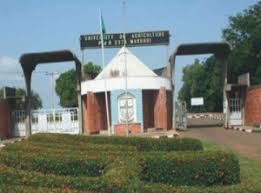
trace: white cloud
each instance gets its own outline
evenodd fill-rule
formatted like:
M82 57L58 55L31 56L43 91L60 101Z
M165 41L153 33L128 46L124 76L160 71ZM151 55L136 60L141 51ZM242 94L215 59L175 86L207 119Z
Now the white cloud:
M22 80L23 80L22 73L22 69L20 65L18 60L14 58L3 56L4 57L0 57L0 81L1 85L10 85L10 84L19 86L20 85Z

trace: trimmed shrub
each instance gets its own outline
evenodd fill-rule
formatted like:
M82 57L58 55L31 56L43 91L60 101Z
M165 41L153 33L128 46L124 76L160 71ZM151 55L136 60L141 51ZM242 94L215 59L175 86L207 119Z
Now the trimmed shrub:
M99 177L80 177L62 176L58 176L50 174L47 175L37 172L20 170L5 166L6 165L0 165L0 184L20 186L31 186L38 187L59 188L68 188L77 190L92 191L98 192L106 189L107 185L102 183Z
M140 151L198 151L203 150L203 146L200 140L191 138L163 138L157 139L137 137L122 137L114 136L110 137L100 136L80 136L61 134L35 134L28 139L31 141L40 142L44 142L48 141L50 143L65 143L70 144L77 145L82 142L89 143L98 144L129 145L134 146Z
M227 186L216 186L212 187L192 186L176 186L164 184L154 183L146 183L141 188L139 192L146 193L260 193L261 191L261 186L258 184L254 185L248 184L243 185L239 184Z
M239 183L240 181L240 174L239 161L233 153L221 151L204 151L200 152L185 152L164 154L162 153L153 153L145 155L141 163L142 165L142 170L140 174L141 179L148 182L164 183L168 184L177 185L186 185L190 186L197 185L204 185L208 186L217 185L225 185Z
M86 176L98 176L102 174L105 167L107 163L101 159L83 159L67 156L62 157L52 156L43 156L37 155L32 153L28 154L1 152L0 155L0 162L8 166L20 169L40 172L46 174L66 175L77 176L85 175Z
M137 151L137 148L133 146L119 145L112 145L108 144L106 145L100 144L82 143L78 145L62 144L48 143L34 142L30 142L24 141L8 145L5 149L6 151L27 152L29 151L35 153L39 152L40 153L49 152L47 153L63 154L68 155L66 154L71 154L73 153L78 155L80 154L85 155L94 152L97 154L97 152L102 153L111 152L109 153L115 152L115 153L123 151L129 151L127 152Z
M106 169L107 171L101 178L106 185L107 183L107 188L105 192L122 193L128 193L139 192L141 185L142 187L142 183L139 177L139 173L141 169L140 165L136 156L137 155L128 156L130 155L122 155L121 157L117 157Z
M231 184L239 182L239 166L237 158L232 153L221 151L208 151L204 152L201 142L197 139L185 138L162 138L158 139L135 137L114 137L88 136L57 134L37 134L24 141L8 145L0 151L0 192L27 192L31 193L38 192L73 192L71 193L84 192L88 193L93 192L133 193L135 192L154 193L165 193L169 192L184 193L231 192L236 189L239 193L250 192L255 189L249 186L244 186L241 192L241 184L237 184L229 186L222 186L227 184ZM210 186L218 185L214 187Z
M0 187L0 192L3 193L97 193L99 192L87 191L81 191L73 189L67 187L63 188L56 188L40 187L30 186L26 186L18 185L20 186L9 185L1 184Z

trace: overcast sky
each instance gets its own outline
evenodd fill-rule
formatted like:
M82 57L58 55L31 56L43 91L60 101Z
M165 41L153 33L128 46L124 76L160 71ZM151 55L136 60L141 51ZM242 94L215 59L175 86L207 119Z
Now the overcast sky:
M165 0L126 0L126 16L123 20L122 0L46 0L42 1L28 0L0 0L0 87L4 85L20 87L24 87L24 82L18 61L21 54L28 52L48 51L62 49L71 49L80 59L81 57L79 42L79 36L83 34L95 33L99 33L99 8L101 8L105 22L106 29L108 33L127 32L132 32L156 30L169 30L171 34L171 39L169 47L164 46L131 48L131 51L135 54L147 65L152 69L162 67L166 64L167 55L173 52L176 46L181 43L216 41L221 41L222 29L228 26L228 17L233 15L245 9L249 6L255 4L258 0ZM40 65L36 68L36 72L33 76L33 89L40 94L45 108L50 108L51 104L51 84L50 77L46 75L46 72L56 72L60 73L74 67L72 63L57 63L53 65ZM191 64L195 58L195 57L178 57L176 75L178 82L177 84L178 90L181 86L182 68L186 65ZM101 65L101 54L100 50L87 50L85 53L85 59ZM105 59L107 63L119 49L106 49L105 54ZM201 60L208 56L201 56ZM57 104L60 103L56 98Z

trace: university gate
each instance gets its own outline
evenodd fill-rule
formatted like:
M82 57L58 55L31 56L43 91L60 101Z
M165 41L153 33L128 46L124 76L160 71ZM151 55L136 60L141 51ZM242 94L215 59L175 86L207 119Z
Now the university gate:
M207 43L200 43L184 44L180 44L176 49L174 53L170 56L169 60L170 64L167 72L171 75L171 79L173 82L173 95L172 93L173 99L173 118L172 120L173 124L173 128L177 128L181 126L187 126L188 122L188 118L195 118L195 119L199 118L203 119L208 118L212 119L217 117L217 120L221 119L223 125L226 129L229 125L229 103L226 90L227 86L227 64L229 53L230 55L231 47L228 42L209 42ZM213 54L223 65L223 100L223 106L224 112L217 114L203 114L193 115L195 116L187 114L184 118L184 109L177 105L175 98L175 85L176 87L175 81L176 77L175 76L175 66L176 56L196 55L200 54ZM200 119L199 124L203 122Z
M77 85L78 113L77 113L79 128L78 133L83 133L82 116L82 108L81 89L82 65L76 55L69 50L61 50L57 51L47 52L31 53L27 53L22 55L19 60L21 64L24 74L26 86L26 103L24 112L18 112L16 117L15 113L14 116L15 120L18 116L18 121L20 118L24 119L24 126L25 136L28 137L32 134L32 128L35 122L35 131L44 130L43 125L49 126L51 132L51 128L56 128L57 125L65 126L64 129L69 130L65 125L64 122L70 123L69 112L72 112L69 110L63 110L62 113L58 112L57 110L53 112L48 111L44 112L36 111L32 112L31 107L32 109L32 99L31 84L32 74L38 64L47 63L55 63L60 62L73 61L75 64L77 79ZM20 125L16 131L22 131L23 125ZM33 115L38 115L34 117ZM64 119L64 121L61 120Z

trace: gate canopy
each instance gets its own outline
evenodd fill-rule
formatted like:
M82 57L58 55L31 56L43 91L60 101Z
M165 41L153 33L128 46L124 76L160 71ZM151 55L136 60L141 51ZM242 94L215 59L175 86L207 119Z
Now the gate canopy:
M42 63L53 63L58 62L75 61L75 63L77 63L81 65L81 63L74 53L73 53L69 50L60 50L58 51L45 52L33 53L29 53L23 54L20 58L20 62L22 66L23 69L28 69L34 70L37 64Z
M223 76L224 74L223 80L224 84L223 95L224 105L225 119L224 126L228 128L228 114L229 109L227 106L228 103L225 89L227 84L227 60L231 50L231 45L227 42L208 42L204 43L194 43L180 44L176 49L172 55L170 57L169 61L170 63L168 67L168 73L171 78L173 85L173 116L172 121L173 119L173 128L176 128L176 124L175 103L175 64L176 56L181 55L190 55L209 54L214 54L217 58L223 62Z
M226 56L230 53L231 47L230 49L230 44L226 42L210 42L206 43L195 43L181 44L177 47L175 53L172 55L188 55L205 54L214 54L217 56Z
M83 132L82 121L82 114L81 91L81 67L82 65L80 61L76 56L74 53L69 50L57 50L59 51L44 52L32 53L28 53L21 55L20 60L21 65L23 70L26 84L26 106L25 113L26 117L25 119L26 133L26 137L30 136L31 134L31 105L32 101L31 92L31 81L32 73L36 66L41 63L51 63L62 62L73 61L75 62L77 78L77 94L78 98L79 114L79 120L80 130L81 134Z

